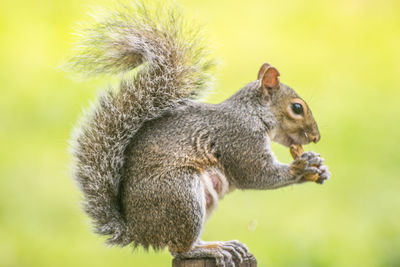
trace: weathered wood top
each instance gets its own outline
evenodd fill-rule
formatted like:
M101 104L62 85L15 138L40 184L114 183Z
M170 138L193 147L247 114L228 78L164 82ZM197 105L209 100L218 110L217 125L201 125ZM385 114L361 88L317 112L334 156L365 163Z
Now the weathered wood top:
M174 258L172 262L172 267L216 267L216 264L215 259L211 258L195 259L184 259ZM251 257L252 258L248 258L244 259L242 263L238 265L236 263L236 267L257 267L257 262L255 258Z

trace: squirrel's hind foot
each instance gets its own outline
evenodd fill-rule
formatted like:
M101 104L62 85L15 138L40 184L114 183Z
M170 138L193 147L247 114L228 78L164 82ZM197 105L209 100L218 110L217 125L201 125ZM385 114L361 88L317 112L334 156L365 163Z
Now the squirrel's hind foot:
M188 259L199 258L215 258L217 267L235 267L240 266L244 259L254 257L249 251L245 244L235 240L222 242L222 241L211 242L207 242L199 241L192 249L187 252L183 253L172 253L175 257Z

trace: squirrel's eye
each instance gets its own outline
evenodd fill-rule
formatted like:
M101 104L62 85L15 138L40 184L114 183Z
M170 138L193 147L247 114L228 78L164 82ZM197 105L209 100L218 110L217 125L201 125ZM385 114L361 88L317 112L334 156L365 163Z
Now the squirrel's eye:
M299 114L303 114L303 108L301 104L297 103L293 103L292 106L292 111L296 114L301 115Z

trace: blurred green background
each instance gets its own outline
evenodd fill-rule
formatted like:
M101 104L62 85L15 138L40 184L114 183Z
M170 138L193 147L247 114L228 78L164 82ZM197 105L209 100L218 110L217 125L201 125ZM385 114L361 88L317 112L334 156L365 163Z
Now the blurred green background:
M333 177L322 186L310 183L271 191L237 191L227 196L207 224L203 236L204 240L225 240L238 239L246 243L257 258L260 266L400 266L400 131L400 1L396 0L282 0L215 1L207 0L180 0L186 14L200 18L215 44L215 55L223 60L218 75L216 90L206 101L220 102L248 82L254 80L262 63L269 62L280 70L282 81L292 86L308 101L320 126L323 140L318 144L305 147L321 153L330 167ZM110 248L103 245L104 238L93 235L88 218L80 209L80 194L69 174L68 140L72 128L82 111L94 97L105 81L101 79L79 82L71 79L57 68L72 47L74 26L79 21L85 21L91 5L108 5L111 1L78 0L60 1L1 0L0 6L0 266L170 266L171 256L165 251L161 253L134 251L130 248ZM281 161L290 162L289 150L274 144L274 150Z

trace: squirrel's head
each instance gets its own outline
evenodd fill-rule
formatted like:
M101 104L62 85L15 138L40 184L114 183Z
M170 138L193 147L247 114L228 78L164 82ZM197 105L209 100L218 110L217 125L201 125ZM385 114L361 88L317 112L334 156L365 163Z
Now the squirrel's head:
M292 88L284 84L280 83L279 78L280 74L277 69L266 63L262 65L258 74L258 80L260 81L259 94L262 104L268 107L276 119L274 128L270 131L270 136L272 140L286 146L289 146L293 144L303 145L312 142L318 142L320 139L320 135L317 124L309 107Z

